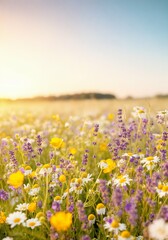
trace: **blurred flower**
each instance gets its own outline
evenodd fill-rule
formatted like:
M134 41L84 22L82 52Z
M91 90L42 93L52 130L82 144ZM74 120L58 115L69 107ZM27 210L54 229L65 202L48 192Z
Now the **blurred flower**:
M118 240L132 240L133 239L129 231L125 230L124 231L123 230L119 236L118 235Z
M4 212L0 211L0 224L2 224L6 222L6 217Z
M159 157L155 156L154 157L150 156L149 157L143 158L141 161L141 162L143 165L143 167L145 167L149 170L153 169L156 163L158 163L160 161Z
M59 149L65 145L64 141L63 140L63 139L55 137L51 139L50 144L51 146L57 149Z
M45 174L49 174L52 173L52 166L51 168L50 164L44 164L41 168L39 172L39 175L43 175L44 177Z
M109 159L105 160L101 160L99 164L98 164L101 169L103 169L104 174L105 173L108 173L112 171L114 168L115 170L116 165L115 161L112 160L112 159Z
M26 211L28 208L29 204L25 203L21 204L19 204L16 206L16 210L19 211Z
M168 238L168 223L165 222L164 219L160 218L161 219L157 219L152 222L154 223L151 223L148 227L149 234L150 238L152 238L158 240L164 240Z
M160 198L164 197L164 196L168 195L168 184L158 184L158 188L157 186L156 190Z
M8 179L7 182L8 184L15 188L18 188L22 186L23 184L24 179L24 175L21 171L17 171L17 172L11 174Z
M58 212L51 216L50 220L50 224L54 227L57 232L66 231L69 229L72 223L72 214L68 212L64 212L60 211L61 212Z
M33 202L29 204L27 209L28 209L29 212L34 212L35 211L37 206L36 202Z

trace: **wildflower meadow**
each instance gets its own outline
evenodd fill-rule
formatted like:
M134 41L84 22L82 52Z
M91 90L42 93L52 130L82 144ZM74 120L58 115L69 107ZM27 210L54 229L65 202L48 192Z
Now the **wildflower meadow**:
M0 240L53 240L57 239L64 240L148 240L168 240L168 144L168 110L152 111L142 106L133 106L128 112L121 108L115 110L101 111L91 114L69 114L58 113L54 111L46 113L41 106L40 111L14 110L0 113Z

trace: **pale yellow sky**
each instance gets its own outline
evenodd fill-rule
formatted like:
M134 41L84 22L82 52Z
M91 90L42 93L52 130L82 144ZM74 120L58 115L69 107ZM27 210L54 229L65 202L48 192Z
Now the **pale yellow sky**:
M153 9L147 8L147 13L145 17L143 10L145 2L141 5L130 5L138 12L132 11L122 1L117 2L115 1L97 1L96 5L87 1L83 4L73 0L71 4L67 1L63 2L59 1L54 2L49 0L47 5L44 1L37 1L32 6L33 1L26 2L18 1L2 0L0 3L0 98L5 97L15 98L22 97L29 97L39 95L44 95L68 93L87 91L110 92L120 97L124 97L130 95L139 97L151 95L159 93L168 93L168 72L167 63L168 65L167 31L164 27L164 21L166 16L162 8L159 9L161 16L157 19L154 12L160 8Z

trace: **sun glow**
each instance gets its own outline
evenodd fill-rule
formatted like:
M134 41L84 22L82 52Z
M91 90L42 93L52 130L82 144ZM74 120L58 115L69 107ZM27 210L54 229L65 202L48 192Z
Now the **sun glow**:
M0 89L0 98L6 98L15 99L19 97L20 98L27 96L30 91L31 85L28 80L25 76L22 76L18 74L9 73L7 76L0 76L1 80Z

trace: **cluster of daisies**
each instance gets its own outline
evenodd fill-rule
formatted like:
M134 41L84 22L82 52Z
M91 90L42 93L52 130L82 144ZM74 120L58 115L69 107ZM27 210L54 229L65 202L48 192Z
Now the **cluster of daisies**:
M1 178L0 197L0 239L7 240L49 239L72 240L99 240L103 239L116 240L164 240L168 239L168 153L168 111L164 110L152 115L143 107L136 106L131 113L124 113L120 108L117 113L109 113L87 116L60 116L56 114L52 116L33 112L28 114L10 113L0 116L0 174Z

